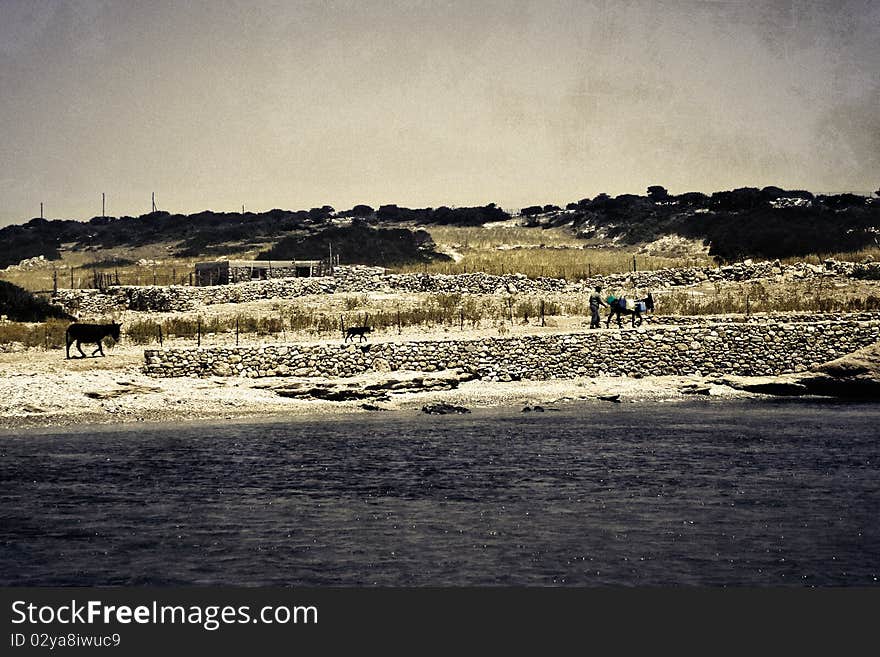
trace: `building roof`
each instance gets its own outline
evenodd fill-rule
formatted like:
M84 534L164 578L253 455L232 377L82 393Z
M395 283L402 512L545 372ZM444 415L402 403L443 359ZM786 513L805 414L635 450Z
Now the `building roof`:
M259 268L281 268L299 266L311 266L320 265L322 261L318 260L221 260L217 261L213 261L197 263L195 267L213 267L226 264L230 267L246 268L250 267Z

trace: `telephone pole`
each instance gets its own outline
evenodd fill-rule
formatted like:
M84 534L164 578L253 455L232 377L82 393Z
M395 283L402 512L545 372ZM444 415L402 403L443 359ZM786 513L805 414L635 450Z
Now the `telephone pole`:
M102 217L106 217L105 204L105 193L102 192Z
M42 219L44 218L43 209L43 202L40 202L40 218Z
M155 196L155 192L152 192L151 196L152 208L151 212L154 213L156 212Z

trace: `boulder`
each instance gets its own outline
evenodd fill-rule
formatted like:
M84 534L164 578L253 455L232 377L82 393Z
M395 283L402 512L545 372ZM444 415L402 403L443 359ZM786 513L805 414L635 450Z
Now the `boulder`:
M441 415L450 414L467 414L472 412L465 407L444 403L436 403L434 404L430 404L423 406L422 411L427 414L437 414Z
M811 393L839 397L873 399L880 399L880 342L869 346L842 357L814 367L811 372L802 375L801 381Z

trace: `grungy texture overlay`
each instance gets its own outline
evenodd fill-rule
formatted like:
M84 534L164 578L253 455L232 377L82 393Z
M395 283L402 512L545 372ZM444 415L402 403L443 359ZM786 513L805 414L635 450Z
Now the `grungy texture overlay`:
M125 3L102 0L2 0L0 12L0 225L29 219L45 201L47 217L86 218L100 214L101 191L108 194L108 215L147 213L153 190L162 209L181 211L298 208L329 204L342 210L358 203L424 206L496 203L508 208L547 202L561 203L600 193L643 193L648 184L663 184L675 193L771 185L825 192L875 190L880 160L880 3L869 0L796 0L372 1L269 2L217 1Z

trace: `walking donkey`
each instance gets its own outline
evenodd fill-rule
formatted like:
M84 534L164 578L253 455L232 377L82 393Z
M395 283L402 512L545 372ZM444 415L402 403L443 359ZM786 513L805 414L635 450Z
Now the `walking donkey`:
M606 328L608 328L613 317L616 315L618 327L622 328L621 315L631 315L631 325L635 327L643 324L642 311L653 312L654 308L654 302L651 292L643 299L637 300L634 302L623 298L615 299L609 302L610 311L606 323Z
M102 347L102 340L106 337L112 337L114 341L119 341L120 335L121 323L113 322L109 324L95 324L74 322L68 326L65 336L66 338L66 357L70 360L70 347L75 341L77 349L83 358L87 357L81 346L82 343L93 343L97 345L97 349L92 352L92 358L99 352L102 357L105 356Z

